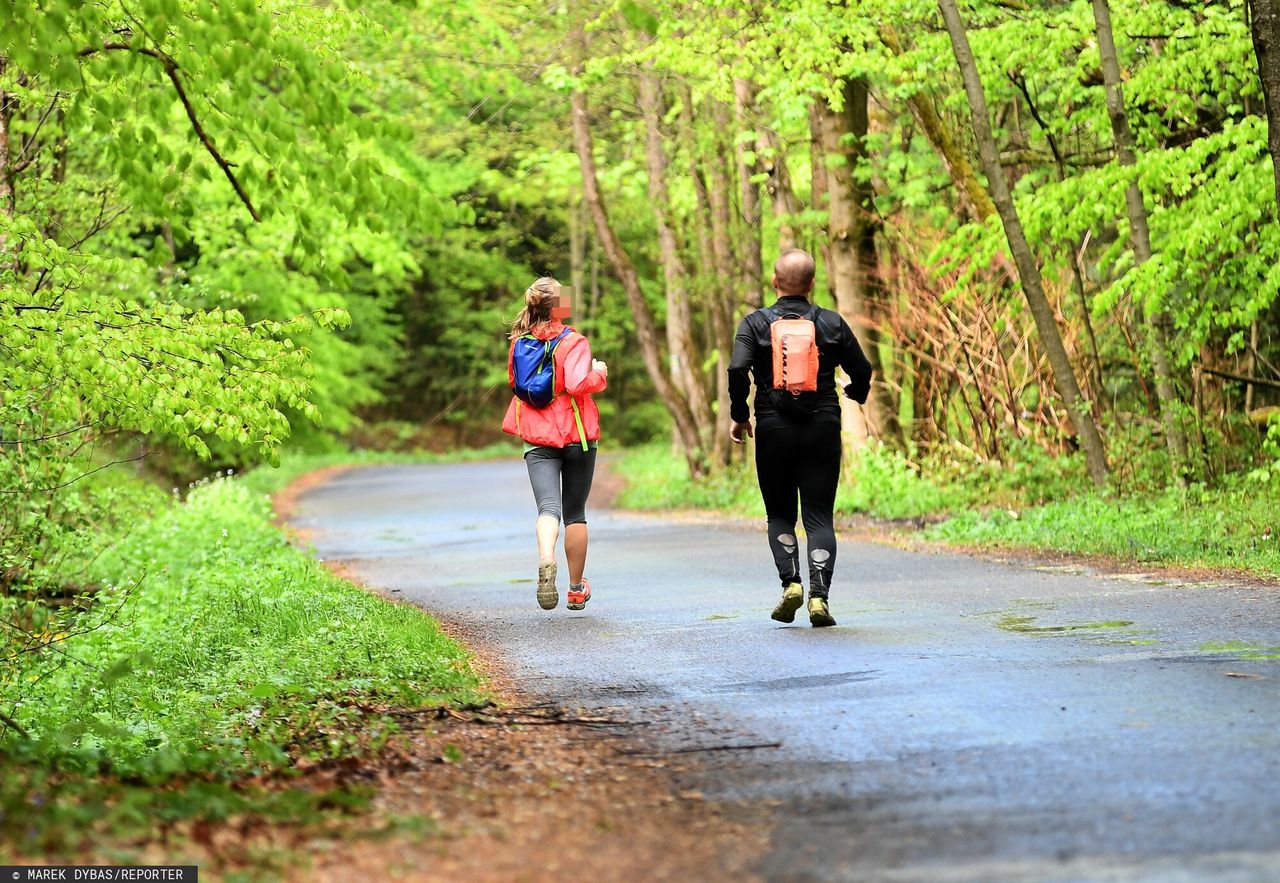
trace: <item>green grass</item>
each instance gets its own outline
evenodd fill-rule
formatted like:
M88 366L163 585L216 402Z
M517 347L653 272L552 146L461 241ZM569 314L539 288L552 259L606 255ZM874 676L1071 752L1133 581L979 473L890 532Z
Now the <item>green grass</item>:
M686 462L667 446L651 446L625 451L614 467L627 482L616 503L626 509L712 509L751 517L764 516L753 460L742 460L700 480L691 480ZM964 490L937 483L902 458L881 447L868 448L848 470L839 487L836 510L843 513L863 513L882 518L906 518L943 512L950 506L964 504Z
M1218 489L1171 490L1157 494L1116 497L1087 494L1018 511L964 512L929 530L926 536L955 543L1051 550L1079 554L1100 554L1139 562L1235 569L1280 577L1280 486L1240 480Z
M1280 475L1239 474L1212 488L1158 491L1142 490L1150 484L1136 483L1130 493L1101 495L1090 489L1079 457L1056 458L1032 446L1019 451L1009 464L977 462L959 455L918 465L886 447L875 445L848 464L837 494L836 513L863 514L880 519L911 519L927 516L944 519L925 533L929 538L958 544L1020 548L1104 555L1143 562L1238 569L1270 576L1280 576ZM764 514L751 462L735 463L718 474L700 481L691 480L685 463L667 447L649 447L625 452L615 467L628 483L617 500L621 507L645 509L708 509L753 517Z
M219 479L198 483L184 500L141 490L131 499L148 501L149 518L136 511L133 531L107 542L87 574L99 588L88 608L32 627L49 645L0 661L0 708L24 727L26 737L6 728L0 742L0 763L8 767L0 793L0 840L29 851L76 849L90 830L75 820L110 817L112 830L125 839L153 824L156 813L218 818L234 812L278 813L298 821L318 806L350 803L350 796L260 794L259 804L245 800L247 782L290 774L296 765L335 762L377 753L397 727L391 710L482 701L487 694L465 651L441 632L436 622L412 607L390 603L339 579L289 543L273 524L265 489L317 465L293 458L269 479Z

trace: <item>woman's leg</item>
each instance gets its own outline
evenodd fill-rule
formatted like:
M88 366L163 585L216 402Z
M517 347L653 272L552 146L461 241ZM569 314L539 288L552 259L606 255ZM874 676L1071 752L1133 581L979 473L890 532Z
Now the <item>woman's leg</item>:
M595 447L584 452L579 445L564 449L564 463L562 475L563 489L563 515L565 526L565 549L571 586L580 584L584 572L589 538L585 510L593 479L596 454Z
M536 523L536 534L540 561L538 570L537 599L542 609L551 610L558 606L557 567L555 556L555 546L558 536L561 511L561 454L558 448L537 447L524 455L539 514Z
M538 511L536 533L539 557L543 561L555 560L555 548L558 537L562 511L561 498L561 475L562 469L561 450L549 447L538 447L526 453L525 460Z

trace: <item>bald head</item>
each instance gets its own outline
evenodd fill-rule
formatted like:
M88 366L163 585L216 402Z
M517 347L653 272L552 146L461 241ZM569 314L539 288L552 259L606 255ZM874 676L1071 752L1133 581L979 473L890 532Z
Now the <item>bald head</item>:
M789 249L781 254L774 266L773 284L779 295L808 295L812 289L816 270L814 259L806 252L800 249Z

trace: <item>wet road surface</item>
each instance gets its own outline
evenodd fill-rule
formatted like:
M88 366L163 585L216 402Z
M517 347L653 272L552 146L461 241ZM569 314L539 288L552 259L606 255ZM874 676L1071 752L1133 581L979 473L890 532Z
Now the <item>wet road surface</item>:
M771 807L772 829L761 875L778 881L1280 881L1280 588L1167 584L842 541L831 598L839 627L813 631L802 611L792 627L767 618L778 594L763 530L699 519L670 519L591 510L593 599L582 613L564 610L565 568L561 563L561 607L546 613L535 604L534 506L522 462L484 464L375 467L346 472L303 496L293 523L308 530L320 558L350 560L359 577L467 626L500 649L521 687L567 705L613 709L650 725L638 729L656 751L693 751L706 762L688 784L713 800L745 800Z

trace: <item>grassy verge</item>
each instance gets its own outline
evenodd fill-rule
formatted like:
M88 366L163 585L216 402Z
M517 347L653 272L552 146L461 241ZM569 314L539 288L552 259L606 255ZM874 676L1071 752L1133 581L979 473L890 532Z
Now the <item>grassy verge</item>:
M88 566L86 583L96 588L73 608L27 624L26 637L10 637L0 674L0 709L26 733L7 727L0 743L0 835L10 848L26 855L91 854L120 861L148 836L180 819L257 815L303 823L360 799L359 791L289 790L287 780L303 769L340 765L376 755L396 728L391 710L478 701L484 690L464 651L418 610L383 601L332 576L322 566L289 545L271 522L270 502L262 492L318 465L301 457L262 477L201 482L181 501L139 486L128 496L138 515L132 531L99 545L105 548ZM5 617L10 621L34 615L15 606Z
M1280 578L1280 494L1274 486L1252 486L1239 482L1217 489L1176 490L1127 498L1087 494L1027 509L962 512L925 532L928 537L963 544L1046 550L1075 554L1103 555L1124 560L1191 567L1227 568Z
M976 463L962 459L936 460L920 466L884 447L867 449L849 468L837 495L836 514L885 520L920 519L936 522L925 531L926 538L962 545L991 546L1105 556L1135 561L1194 567L1231 568L1276 578L1280 570L1280 477L1230 476L1216 487L1101 494L1090 489L1077 458L1053 458L1036 449L1024 451L1011 464ZM686 465L667 448L651 447L627 451L614 466L627 482L616 504L633 509L711 509L751 517L764 515L751 462L736 463L713 477L691 481Z

